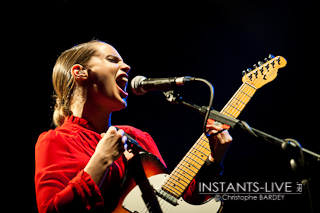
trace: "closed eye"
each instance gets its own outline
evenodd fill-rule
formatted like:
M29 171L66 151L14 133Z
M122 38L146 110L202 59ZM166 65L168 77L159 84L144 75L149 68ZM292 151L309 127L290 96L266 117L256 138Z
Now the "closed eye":
M107 60L113 63L118 63L120 60L121 59L116 56L110 55L109 54L106 58Z

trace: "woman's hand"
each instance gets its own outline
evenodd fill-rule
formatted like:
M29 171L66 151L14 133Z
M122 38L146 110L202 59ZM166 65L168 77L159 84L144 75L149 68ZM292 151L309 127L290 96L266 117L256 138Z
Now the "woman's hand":
M95 152L84 169L84 171L88 173L98 186L100 186L105 174L105 173L112 163L120 157L123 153L125 149L124 147L127 140L127 138L124 134L124 130L119 130L117 131L115 127L111 126L106 133L101 134L102 139L99 142L95 150Z
M209 138L211 150L211 155L209 156L209 160L218 164L222 164L222 162L227 151L229 146L233 140L228 131L229 130L222 130L224 129L220 126L215 125L209 120L206 127L207 127L207 133L212 136L209 137Z
M105 162L107 164L112 164L112 162L116 160L122 155L125 150L124 146L127 140L127 136L124 136L124 131L120 129L120 130L116 131L118 130L115 127L111 126L107 131L106 133L102 133L101 136L102 138L99 142L96 148L95 153L99 154Z

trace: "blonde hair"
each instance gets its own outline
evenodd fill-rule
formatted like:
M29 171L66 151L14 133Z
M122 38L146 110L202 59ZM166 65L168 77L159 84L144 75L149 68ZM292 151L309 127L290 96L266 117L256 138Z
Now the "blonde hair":
M52 81L55 93L52 97L55 99L55 103L53 115L53 122L56 126L60 126L64 123L65 117L72 115L71 106L73 96L75 80L71 72L72 65L79 64L85 66L94 54L95 54L96 50L94 47L94 44L102 41L96 40L92 40L92 41L85 43L80 44L69 49L63 52L58 58L53 69L52 77Z

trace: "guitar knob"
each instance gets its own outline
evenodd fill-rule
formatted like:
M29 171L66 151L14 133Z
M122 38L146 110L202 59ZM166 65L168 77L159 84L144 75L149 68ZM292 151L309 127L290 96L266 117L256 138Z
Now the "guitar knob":
M268 58L271 59L273 59L275 57L271 54L269 54Z
M260 61L258 63L259 67L260 66L264 64L264 62Z

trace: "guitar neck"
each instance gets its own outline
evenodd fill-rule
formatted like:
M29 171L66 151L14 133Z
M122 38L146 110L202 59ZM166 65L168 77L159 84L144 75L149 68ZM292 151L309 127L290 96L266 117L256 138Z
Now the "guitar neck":
M225 115L227 115L234 118L237 118L240 114L244 108L256 92L257 88L246 82L244 82L237 91L234 95L228 102L220 112L221 113Z
M172 172L169 177L162 186L162 189L168 192L177 198L181 197L181 196L192 180L196 175L207 159L211 152L209 143L209 139L203 133L200 137ZM253 86L248 83L244 82L234 95L225 106L221 111L221 113L229 116L235 118L237 118L246 105L250 100L256 91L257 89Z

